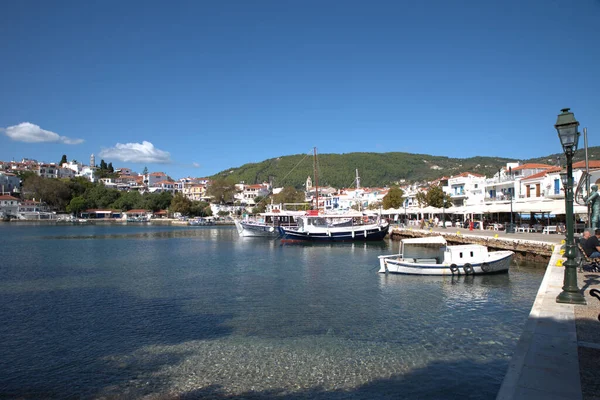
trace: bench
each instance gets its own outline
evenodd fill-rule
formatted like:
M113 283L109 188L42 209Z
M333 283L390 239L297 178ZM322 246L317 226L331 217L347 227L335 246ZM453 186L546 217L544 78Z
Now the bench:
M547 226L543 228L542 233L542 234L546 234L557 233L557 226Z
M576 243L580 254L581 259L579 264L580 270L587 272L600 272L600 258L596 258L592 259L586 254L581 244L582 243Z

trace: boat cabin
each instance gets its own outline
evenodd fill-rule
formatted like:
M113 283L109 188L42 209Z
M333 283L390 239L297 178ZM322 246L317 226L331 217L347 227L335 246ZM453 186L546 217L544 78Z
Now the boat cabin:
M401 255L404 260L418 263L433 264L445 264L443 263L462 265L466 263L478 263L487 258L488 254L488 250L486 246L471 244L464 245L448 246L446 240L441 236L433 236L431 237L404 239L402 241Z

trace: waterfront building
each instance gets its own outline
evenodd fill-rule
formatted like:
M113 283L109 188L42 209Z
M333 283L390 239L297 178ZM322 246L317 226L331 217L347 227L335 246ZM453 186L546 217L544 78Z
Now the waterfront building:
M73 171L75 175L79 175L81 172L83 168L83 164L78 162L74 160L71 161L66 163L64 163L59 167L63 168L67 168Z
M480 174L469 172L464 172L462 173L448 178L448 190L454 206L459 207L480 204L483 202L484 196L485 176Z
M168 176L163 172L154 172L144 175L144 182L143 182L146 186L151 187L153 186L157 183L163 181L168 181Z
M255 198L260 197L264 197L269 195L271 191L271 186L267 183L248 185L244 183L240 183L235 185L237 192L234 196L234 200L239 202L244 205L255 205Z
M18 214L19 207L21 200L17 198L10 195L6 195L2 194L4 195L0 195L0 212L5 216L17 216Z
M20 191L20 187L21 183L20 179L13 173L9 172L0 172L0 187L1 189L0 194L8 193L8 194Z
M43 178L58 178L59 176L59 169L57 165L53 163L48 164L44 163L40 164L38 164L36 169L34 170L37 175Z
M112 219L120 219L123 217L123 213L119 210L101 209L88 209L81 213L82 218L89 219L103 219L107 220Z
M198 184L192 184L184 186L182 193L189 199L193 201L203 201L206 197L206 185Z
M114 171L121 177L128 177L134 175L134 174L130 168L119 168Z
M148 186L148 192L153 193L169 192L173 194L177 193L178 192L176 183L172 181L167 180L163 180L163 181L154 182L153 184Z
M79 176L83 177L87 179L91 182L96 182L95 173L96 167L84 166L81 171L77 176Z

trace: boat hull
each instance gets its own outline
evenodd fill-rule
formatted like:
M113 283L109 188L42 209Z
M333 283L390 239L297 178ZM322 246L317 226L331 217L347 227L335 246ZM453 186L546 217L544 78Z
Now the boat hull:
M384 256L380 256L380 274L385 272L402 274L417 275L476 275L496 273L508 272L512 258L514 254L512 251L498 251L489 253L489 257L485 261L461 264L462 265L452 264L416 263L400 259L388 258Z
M234 222L239 235L243 237L261 237L276 238L280 236L280 233L278 229L272 226L260 224L248 223L241 221L234 221Z
M389 225L380 226L365 227L355 226L350 229L332 228L317 232L301 232L296 230L280 227L281 239L291 241L331 242L351 242L376 241L384 239L387 234L389 229Z

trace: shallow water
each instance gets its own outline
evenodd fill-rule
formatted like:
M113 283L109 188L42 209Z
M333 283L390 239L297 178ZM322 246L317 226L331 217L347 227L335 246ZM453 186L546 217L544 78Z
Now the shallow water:
M379 275L377 255L397 252L397 243L314 245L281 245L279 241L239 237L232 227L108 226L27 226L0 224L2 251L0 281L0 397L47 398L149 397L218 398L411 398L495 398L543 276L543 267L529 265L513 266L509 274L458 278Z

